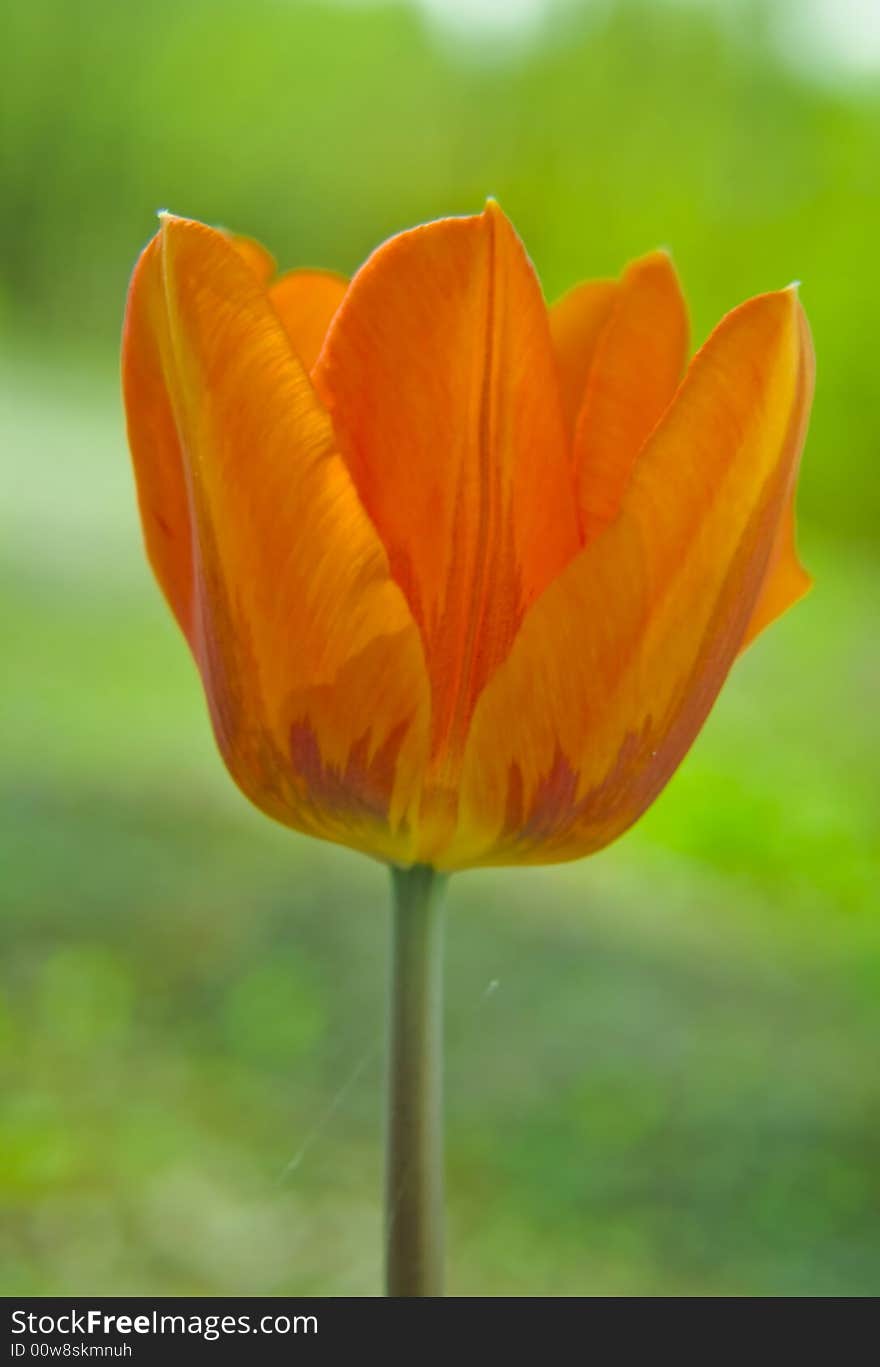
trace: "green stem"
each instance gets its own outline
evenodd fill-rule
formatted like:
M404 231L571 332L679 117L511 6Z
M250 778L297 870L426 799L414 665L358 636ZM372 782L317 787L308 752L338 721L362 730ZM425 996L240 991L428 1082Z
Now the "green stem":
M447 879L424 864L407 869L392 868L394 894L388 1048L388 1088L386 1190L386 1290L388 1296L441 1296L443 1292L444 1228L442 1073L443 1039L443 893Z

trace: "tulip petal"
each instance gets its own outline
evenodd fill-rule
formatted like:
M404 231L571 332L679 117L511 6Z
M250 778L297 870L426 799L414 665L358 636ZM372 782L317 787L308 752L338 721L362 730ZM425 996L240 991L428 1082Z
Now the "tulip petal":
M276 274L277 268L275 257L259 242L253 238L241 235L227 235L234 248L249 267L261 284L267 286Z
M549 309L550 328L560 377L564 412L569 432L573 435L578 414L583 400L588 378L602 332L610 317L619 289L618 281L601 279L582 283L570 290Z
M402 593L390 577L387 556L358 499L329 422L256 276L225 236L195 223L168 217L134 273L125 335L124 381L132 450L150 554L183 622L203 677L218 743L234 778L256 804L287 825L406 863L415 839L412 817L427 742L428 696L420 638Z
M348 282L343 276L328 270L304 269L293 270L276 279L276 263L274 257L255 239L239 235L228 235L231 243L262 285L268 289L269 297L300 360L307 371L311 370L321 349L329 326L347 290Z
M687 362L689 330L686 308L673 263L667 254L659 250L631 264L619 281L608 320L598 339L576 423L574 445L574 457L579 501L586 540L616 517L639 452L668 407L683 376Z
M284 275L274 282L269 289L269 297L301 362L308 372L312 369L323 345L329 326L347 291L348 283L345 278L330 271L316 270L295 270Z
M129 445L132 455L141 522L148 559L167 600L191 647L195 649L193 539L189 500L180 441L173 405L164 373L164 354L168 349L166 309L161 277L161 242L157 234L143 252L135 268L129 292L123 332L122 373Z
M665 785L699 730L748 630L793 484L812 393L813 360L806 322L793 290L753 298L725 318L693 362L683 387L637 463L618 519L586 547L532 608L508 658L478 701L464 765L457 836L439 861L441 867L512 862L544 862L577 857L602 847L633 823Z
M434 761L454 765L461 752L476 698L508 652L525 611L579 549L580 543L559 388L545 305L533 269L513 228L492 202L480 216L437 221L396 236L380 248L353 279L312 376L327 406L361 498L386 547L394 576L403 589L423 636L432 691Z
M808 592L812 584L812 578L800 563L796 547L795 492L793 488L779 527L762 589L748 627L742 650L749 646L757 635Z

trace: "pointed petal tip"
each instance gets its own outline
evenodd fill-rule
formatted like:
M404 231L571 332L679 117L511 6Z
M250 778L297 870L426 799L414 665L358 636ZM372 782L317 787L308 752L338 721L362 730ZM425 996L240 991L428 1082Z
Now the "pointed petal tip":
M753 295L747 298L726 313L716 327L715 332L737 319L743 320L763 318L768 321L775 320L776 325L785 329L796 326L799 315L803 318L803 310L796 287L790 285L784 288L771 290Z
M223 237L228 235L221 229L197 219L175 213L166 209L157 211L160 232L188 230L195 230L203 233L218 234Z
M156 212L157 224L157 230L155 236L161 245L165 240L169 231L175 223L179 221L179 217L167 209L161 209Z
M503 223L512 227L511 221L494 195L490 195L486 198L481 217Z
M171 233L176 233L178 229L193 222L175 213L163 209L157 212L158 226L158 237L165 241Z

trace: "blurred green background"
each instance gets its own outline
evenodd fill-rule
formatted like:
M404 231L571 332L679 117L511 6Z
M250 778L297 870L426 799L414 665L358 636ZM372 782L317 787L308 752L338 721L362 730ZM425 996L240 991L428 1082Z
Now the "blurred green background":
M880 955L877 720L880 479L876 320L880 303L880 12L869 3L771 0L722 3L333 3L245 0L2 0L0 64L0 610L2 614L2 1073L0 1285L7 1294L378 1292L386 874L376 864L273 827L238 797L216 757L194 669L143 564L117 390L118 334L128 273L162 206L262 237L282 262L352 269L382 236L424 218L476 209L493 192L523 233L550 295L661 243L672 246L691 300L696 339L742 297L798 278L817 341L820 378L800 497L801 547L818 587L741 662L681 773L632 835L583 865L462 875L451 885L448 1032L450 1290L464 1294L876 1294L880 1288Z

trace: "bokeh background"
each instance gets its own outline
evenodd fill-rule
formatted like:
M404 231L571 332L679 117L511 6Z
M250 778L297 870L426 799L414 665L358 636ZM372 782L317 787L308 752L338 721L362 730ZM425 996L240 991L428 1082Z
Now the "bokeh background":
M523 233L550 296L659 244L671 245L690 295L696 339L743 296L799 279L817 342L820 377L800 496L801 547L817 588L740 662L701 738L655 809L616 847L580 865L465 875L452 882L449 931L448 1114L451 1291L466 1294L876 1294L880 1288L880 952L878 802L880 427L876 322L880 308L880 10L872 0L568 3L539 0L303 4L292 0L2 0L0 60L0 612L2 616L2 1094L0 1284L6 1293L377 1293L379 1274L386 875L379 865L275 828L238 797L215 755L195 672L143 563L117 391L118 337L128 273L163 206L263 238L281 262L352 270L382 236L424 218L477 209L494 193Z

